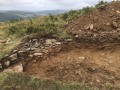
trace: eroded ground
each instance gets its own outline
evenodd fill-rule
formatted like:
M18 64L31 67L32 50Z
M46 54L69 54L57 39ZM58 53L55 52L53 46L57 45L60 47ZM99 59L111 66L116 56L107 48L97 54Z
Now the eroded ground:
M35 63L34 60L31 61L27 64L26 65L24 71L29 74L32 75L36 76L40 78L44 78L51 79L64 82L65 83L79 82L80 83L86 83L93 86L99 86L101 87L106 85L110 85L119 86L120 82L120 71L119 73L120 67L120 44L118 43L100 44L86 44L74 42L71 42L67 44L64 44L58 47L53 49L47 57L41 60L42 59L38 59Z

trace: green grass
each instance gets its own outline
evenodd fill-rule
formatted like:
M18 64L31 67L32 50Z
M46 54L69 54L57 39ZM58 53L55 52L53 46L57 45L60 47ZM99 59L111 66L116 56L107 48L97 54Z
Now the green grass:
M50 80L45 79L47 80L41 80L34 77L30 77L30 76L24 74L8 73L3 73L1 74L0 75L0 90L95 90L90 88L90 87L80 84L75 83L73 84L63 84L59 82L57 82Z
M2 45L0 45L0 58L1 58L7 54L9 54L13 48L14 48L18 45L20 44L21 40L21 38L16 38L18 39L14 39L9 42Z
M25 74L17 73L19 74L12 72L10 73L1 73L0 76L0 90L120 90L120 86L116 86L109 84L105 85L104 87L90 86L85 83L70 83L68 84L55 81L46 79L39 79L35 77L30 76Z

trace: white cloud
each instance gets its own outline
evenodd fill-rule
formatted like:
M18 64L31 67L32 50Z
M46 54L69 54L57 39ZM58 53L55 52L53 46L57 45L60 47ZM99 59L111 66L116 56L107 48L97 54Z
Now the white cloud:
M75 0L77 1L73 0L0 0L0 10L24 10L37 11L44 10L59 9L80 9L86 6L96 5L94 4L98 3L99 0ZM113 1L111 0L104 0L107 1Z

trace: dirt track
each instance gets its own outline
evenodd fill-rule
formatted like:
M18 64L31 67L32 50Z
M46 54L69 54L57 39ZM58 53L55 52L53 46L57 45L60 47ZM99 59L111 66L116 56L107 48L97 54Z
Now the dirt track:
M75 42L70 42L70 43L66 45L62 45L52 50L52 54L51 52L44 60L39 60L38 58L37 62L29 62L25 67L25 72L29 73L28 74L37 76L40 78L46 78L64 82L67 83L78 82L82 83L86 83L93 86L104 86L108 84L114 85L116 86L120 84L120 72L119 74L120 66L120 44L118 43L112 43L100 45L98 44L83 44ZM54 53L54 52L59 49L60 50L56 53Z

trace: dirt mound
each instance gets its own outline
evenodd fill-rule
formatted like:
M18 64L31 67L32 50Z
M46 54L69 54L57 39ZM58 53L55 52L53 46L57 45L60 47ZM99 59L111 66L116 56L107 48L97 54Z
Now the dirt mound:
M110 3L95 9L94 9L79 17L75 20L71 22L68 23L70 24L68 24L66 29L69 30L70 30L71 34L76 36L76 38L79 38L79 41L96 42L109 42L118 41L119 43L120 39L120 2L118 1L114 2L112 2Z

